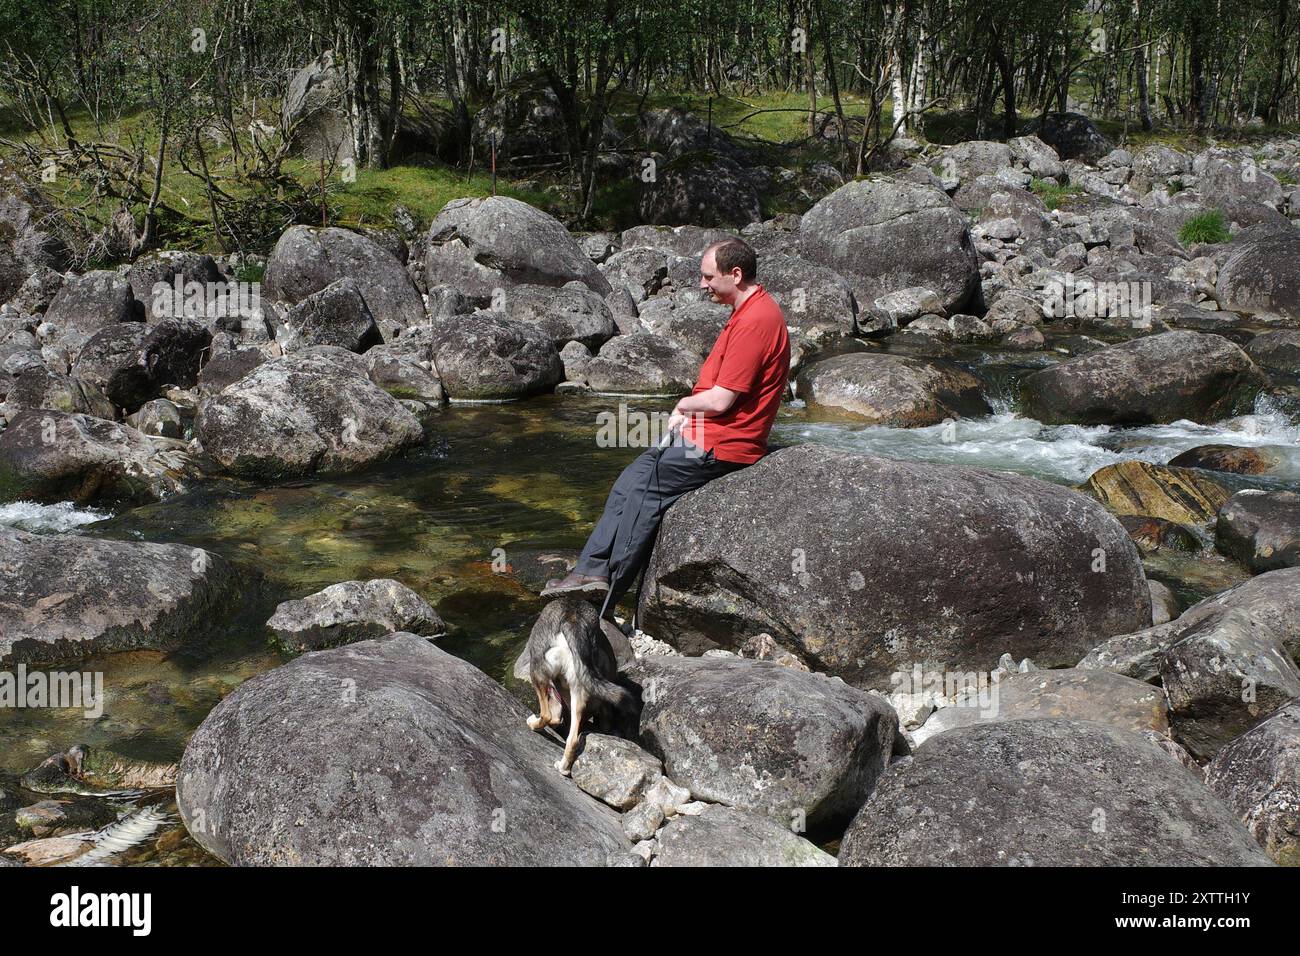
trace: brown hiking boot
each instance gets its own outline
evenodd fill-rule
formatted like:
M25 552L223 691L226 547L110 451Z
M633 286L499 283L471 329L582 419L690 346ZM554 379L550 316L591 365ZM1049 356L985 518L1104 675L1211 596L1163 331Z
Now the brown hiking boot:
M550 597L575 593L588 593L598 595L602 595L608 591L609 585L608 579L604 577L584 575L575 571L568 574L565 578L548 580L546 587L541 593L541 597Z

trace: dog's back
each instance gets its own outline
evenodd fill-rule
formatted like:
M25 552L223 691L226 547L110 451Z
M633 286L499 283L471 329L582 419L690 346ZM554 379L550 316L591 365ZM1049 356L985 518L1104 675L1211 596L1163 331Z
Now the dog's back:
M614 682L618 674L617 664L611 647L602 630L598 612L590 602L580 597L568 596L555 599L546 606L531 631L528 643L530 673L533 683L555 687L567 701L574 688L581 688L583 698L594 699L624 717L635 705L632 694Z

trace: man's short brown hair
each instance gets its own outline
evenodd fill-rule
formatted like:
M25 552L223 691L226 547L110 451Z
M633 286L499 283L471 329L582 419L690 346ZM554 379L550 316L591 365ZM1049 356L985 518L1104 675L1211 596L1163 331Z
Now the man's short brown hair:
M715 261L720 272L729 273L736 268L740 268L742 272L742 279L747 282L755 281L757 261L755 250L739 238L729 238L711 245L707 251L714 251Z

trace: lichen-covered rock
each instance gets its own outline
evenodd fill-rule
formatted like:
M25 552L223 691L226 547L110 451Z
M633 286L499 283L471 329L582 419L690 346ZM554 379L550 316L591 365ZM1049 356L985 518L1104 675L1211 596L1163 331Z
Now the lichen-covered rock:
M508 319L495 312L479 312L469 316L453 316L434 326L432 333L432 351L434 367L451 400L493 400L516 399L551 390L564 379L564 368L551 336L534 325Z
M28 498L46 503L71 499L80 505L95 502L148 502L185 489L198 473L187 453L152 440L129 426L84 414L38 409L21 411L0 434L0 499Z
M171 649L206 632L233 596L236 578L229 564L217 554L184 545L121 541L70 535L39 535L0 526L0 666L18 662L57 664L76 661L101 652L143 649Z
M1300 565L1300 494L1290 491L1264 491L1249 489L1234 494L1218 513L1215 535L1218 551L1241 561L1256 573Z
M586 795L553 768L560 746L526 728L527 712L489 676L416 635L400 634L309 654L244 682L209 714L187 744L177 784L177 804L191 836L210 853L233 865L436 865L597 866L623 863L632 851L616 812Z
M947 314L960 311L979 286L978 257L971 241L966 217L940 189L903 181L852 181L821 200L803 216L800 229L800 256L836 271L852 284L858 303L871 302L882 295L908 287L923 286L936 291Z
M305 598L281 603L267 624L282 649L290 653L302 653L379 637L398 630L432 638L443 636L447 627L432 606L408 587L393 579L376 579L367 581L348 581L335 584Z
M897 731L897 714L882 700L838 681L766 662L731 658L660 657L642 659L629 671L642 686L641 743L662 760L667 777L690 790L690 796L770 816L789 826L798 819L809 829L841 827L856 811L889 761Z
M1205 769L1206 785L1230 805L1267 854L1280 865L1300 866L1300 701L1293 701L1280 709L1253 729L1225 745Z
M677 816L657 831L651 865L665 867L700 867L715 866L738 867L831 867L837 865L835 858L784 825L770 818L740 811L723 805L709 805L698 814Z
M1083 355L1028 376L1024 382L1026 413L1048 424L1151 424L1186 419L1206 423L1230 416L1237 407L1249 403L1268 380L1240 348L1221 336L1187 331L1173 331L1140 338Z
M603 734L589 733L584 737L582 751L573 764L571 775L575 784L588 794L617 809L627 811L641 803L647 791L663 774L662 762L631 741Z
M506 289L519 284L561 286L576 279L601 296L608 295L612 287L560 222L553 217L521 201L506 197L452 199L437 215L428 232L425 260L426 281L430 287L444 284L454 286L472 298L488 300L496 289Z
M952 418L988 415L992 410L982 395L982 383L973 375L949 363L914 359L890 354L850 353L815 363L803 371L798 378L798 394L809 406L841 410L869 424L898 427L924 427Z
M891 767L845 833L839 857L840 866L1084 866L1091 865L1214 866L1269 865L1269 861L1226 805L1154 743L1122 729L1087 721L1054 718L1041 720L1010 720L959 728L937 736L916 750L911 760Z
M225 470L243 477L262 480L325 472L343 472L359 469L423 440L424 432L418 420L401 403L366 378L363 360L343 350L320 348L267 362L203 402L195 422L195 433L204 448Z
M694 655L715 647L733 648L764 631L811 666L862 687L887 687L890 675L920 662L925 669L989 670L1005 650L1047 666L1069 666L1109 636L1142 628L1150 621L1150 599L1136 549L1120 524L1096 502L1076 492L1029 478L971 468L876 458L809 444L774 451L758 463L679 498L664 519L645 577L640 608L642 627Z

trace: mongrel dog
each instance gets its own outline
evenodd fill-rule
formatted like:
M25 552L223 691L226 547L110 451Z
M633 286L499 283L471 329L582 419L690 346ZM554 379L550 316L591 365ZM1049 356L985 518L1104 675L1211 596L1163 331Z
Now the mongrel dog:
M591 603L579 596L567 596L556 599L547 605L532 629L527 646L531 681L538 698L540 714L527 719L530 730L539 731L561 724L563 708L568 707L570 724L563 756L555 765L562 774L569 775L577 750L583 720L597 714L611 718L613 724L621 728L635 725L637 711L635 695L613 681L619 672L613 651L603 633L598 612Z

